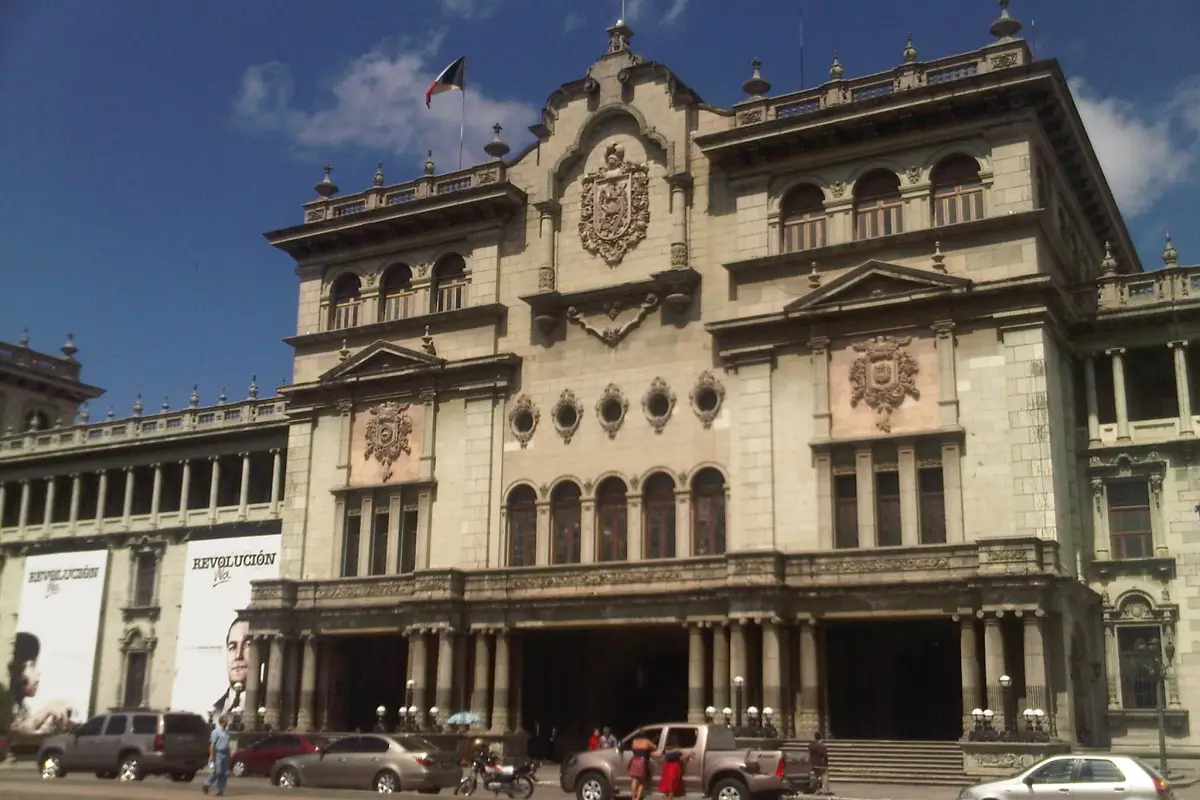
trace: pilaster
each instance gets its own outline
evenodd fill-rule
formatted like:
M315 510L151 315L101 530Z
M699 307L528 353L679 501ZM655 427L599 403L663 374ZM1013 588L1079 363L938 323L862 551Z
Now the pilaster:
M959 424L959 403L956 372L956 344L954 333L955 324L947 319L933 322L932 328L935 338L939 372L939 423L942 428L957 428Z
M1113 348L1105 352L1110 356L1113 376L1113 386L1117 424L1118 442L1131 442L1127 404L1123 356L1125 352L1125 348Z
M1192 419L1188 367L1186 353L1188 342L1183 340L1169 342L1168 346L1172 350L1178 409L1180 436L1185 437L1193 437L1195 433Z
M703 629L700 625L692 623L685 623L688 633L689 649L688 672L688 722L692 724L702 724L704 720L704 710L706 706L704 694L704 670L705 664L703 634Z
M713 701L718 709L730 706L730 688L731 684L730 669L730 633L728 625L721 623L713 625L713 671L712 675Z
M510 659L509 646L509 633L507 629L501 629L496 632L495 647L495 663L493 685L491 727L491 733L502 733L509 730Z
M877 544L875 514L875 477L872 450L868 447L860 447L855 451L856 486L858 534L858 548L874 548Z

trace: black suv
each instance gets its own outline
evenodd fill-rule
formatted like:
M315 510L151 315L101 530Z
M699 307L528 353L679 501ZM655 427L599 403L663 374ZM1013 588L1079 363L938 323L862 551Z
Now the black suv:
M191 781L197 772L207 764L211 727L202 716L185 712L160 712L139 710L114 712L93 717L73 731L45 738L39 749L37 763L43 779L54 779L74 771L95 773L97 777L132 781L141 780L147 775L166 775L179 782Z

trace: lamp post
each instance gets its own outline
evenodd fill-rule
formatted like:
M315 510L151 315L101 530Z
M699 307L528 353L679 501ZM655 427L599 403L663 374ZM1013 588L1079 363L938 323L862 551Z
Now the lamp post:
M405 686L405 705L410 708L413 704L413 697L415 685L415 681L412 679L407 679Z
M735 697L735 727L740 729L742 726L742 708L744 684L744 678L740 676L734 677Z
M429 730L434 731L438 730L439 726L438 717L439 713L439 709L436 705L429 708Z
M260 729L266 728L265 719L267 710L265 706L260 706L257 710L258 723L261 726Z
M713 723L717 710L713 705L708 705L704 711L705 719L707 723Z
M1011 733L1014 729L1016 720L1010 710L1010 699L1012 684L1012 680L1009 675L1004 674L999 677L998 681L1002 689L1001 696L1001 711L1004 721L1004 733Z
M380 704L376 709L377 723L376 721L375 732L385 732L385 727L384 721L386 714L386 707Z
M407 706L402 706L398 708L398 719L397 732L408 732L407 715L408 711Z
M725 707L722 711L722 713L726 727L729 727L733 718L733 711L730 707Z
M1155 687L1156 717L1158 733L1159 770L1166 779L1168 773L1166 739L1165 700L1165 683L1167 664L1173 661L1174 651L1173 643L1169 641L1164 646L1156 636L1146 640L1139 640L1134 647L1144 667L1153 679Z

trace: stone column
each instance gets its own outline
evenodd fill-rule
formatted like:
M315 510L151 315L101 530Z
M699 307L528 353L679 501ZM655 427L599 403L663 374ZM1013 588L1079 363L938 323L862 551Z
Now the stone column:
M409 634L409 645L411 652L411 661L412 667L411 678L414 682L413 703L417 708L417 724L426 719L429 706L428 699L428 659L426 635L424 631L419 629L414 629Z
M856 449L855 458L857 502L858 548L874 548L877 544L875 516L875 479L872 450L868 447Z
M424 412L422 429L421 448L419 460L419 473L422 480L430 481L434 478L436 433L437 423L437 397L435 392L431 390L421 391L420 398Z
M1049 702L1042 625L1045 612L1041 609L1020 612L1023 625L1024 672L1026 692L1026 708L1048 710Z
M4 527L3 518L3 510L4 510L7 498L7 488L8 484L0 482L0 527Z
M694 536L692 519L691 492L685 483L676 492L675 501L675 554L678 559L689 558L693 555L694 545Z
M747 622L739 619L730 621L730 668L731 674L729 684L735 717L738 710L736 706L737 700L737 694L735 690L736 680L740 676L745 682L747 678L746 628ZM748 686L743 683L742 700L742 710L744 719L745 706L749 704L747 693Z
M244 452L240 454L242 461L242 467L240 476L239 499L239 507L238 514L240 519L245 519L248 514L248 496L249 490L250 468L251 463L249 452Z
M495 647L495 662L493 686L491 725L491 731L494 735L509 731L510 662L509 647L509 632L505 629L501 629L496 632Z
M814 621L806 620L800 623L800 643L799 647L800 669L800 689L796 711L796 736L801 739L808 739L820 728L819 705L819 679L816 629Z
M209 515L211 520L215 521L217 514L217 509L220 472L220 461L218 457L210 457L210 461L212 465L210 481L209 498Z
M72 482L71 489L70 501L69 522L72 528L77 524L79 514L81 499L81 477L79 473L72 473L70 476ZM0 486L0 509L3 509L3 490Z
M999 677L1006 674L1004 643L1000 623L1004 611L984 612L985 629L984 633L986 681L988 706L994 713L993 724L997 730L1004 730L1005 705L1004 701L1005 693L999 681Z
M281 482L281 452L279 448L275 448L270 451L272 456L272 467L270 511L272 515L278 515L280 510Z
M268 729L277 730L280 724L280 719L284 665L284 640L278 635L269 637L270 649L266 675L267 683L264 724Z
M439 649L437 661L437 679L435 697L435 704L439 710L439 722L454 711L449 708L453 701L454 655L454 631L449 628L441 628L439 632Z
M315 703L317 668L317 642L315 636L310 635L303 637L303 650L299 705L297 716L296 729L302 731L312 731L315 718Z
M18 520L18 527L22 529L27 528L31 501L31 489L29 479L20 481L21 491Z
M1117 424L1118 441L1127 442L1131 440L1127 406L1127 399L1123 359L1125 348L1116 348L1105 351L1111 357L1113 378L1113 386Z
M539 214L540 260L538 271L538 292L554 291L556 287L555 260L555 224L559 206L558 202L553 200L547 200L536 203L535 207Z
M1189 343L1185 340L1180 340L1167 343L1173 352L1174 370L1177 398L1180 435L1186 437L1195 436L1192 418L1188 367L1186 355L1186 348Z
M100 470L98 473L97 502L95 519L98 532L102 529L105 516L105 511L106 499L108 488L108 474L107 470Z
M829 388L829 338L819 336L809 340L813 388L813 421L814 425L813 436L816 440L826 439L831 436L831 418Z
M974 614L968 611L957 617L960 627L960 656L962 680L963 724L964 738L974 727L974 720L971 713L975 708L980 708L985 704L981 698L980 688L981 684L980 667L977 656L976 618Z
M154 471L153 476L151 506L151 524L157 526L161 503L162 480L163 476L161 463L156 463L152 465Z
M1100 436L1098 398L1095 369L1095 355L1089 354L1084 357L1085 389L1085 395L1087 414L1087 424L1089 445L1095 446L1100 444Z
M536 551L535 564L541 566L549 565L551 561L551 521L549 500L538 500L536 506L537 510L536 521L536 542L535 547Z
M729 707L731 702L730 695L731 678L729 673L730 667L730 635L728 623L719 623L713 625L713 671L712 675L713 703L718 710Z
M131 525L131 521L135 483L135 470L131 467L124 468L125 476L123 504L123 512L122 514L124 527L128 529Z
M191 461L186 459L179 462L182 469L182 475L179 502L178 521L182 524L186 522L189 500L191 473Z
M261 663L260 638L256 636L251 638L247 654L247 678L243 698L243 725L248 730L257 730L262 722L258 717Z
M289 637L284 641L286 666L283 676L284 680L281 705L282 711L280 726L291 730L296 730L297 714L297 696L299 692L298 681L301 665L301 642L296 637Z
M689 257L687 241L686 219L687 201L687 189L691 181L691 175L686 172L671 175L668 179L670 186L671 222L670 265L672 269L683 269L689 266Z
M484 630L475 632L475 665L471 707L471 711L483 720L476 727L481 730L486 730L488 726L487 722L489 709L490 689L489 682L492 661L491 644L488 631Z
M918 501L920 488L915 446L911 444L902 444L897 447L900 500L901 544L907 547L915 546L921 544L921 531Z
M1091 477L1090 482L1092 501L1094 558L1099 561L1107 561L1110 557L1109 537L1107 526L1107 516L1104 512L1105 494L1105 485L1102 477Z
M933 322L932 329L935 334L935 339L939 371L939 425L944 428L953 428L959 425L959 403L957 388L954 329L955 324L947 319Z
M1119 659L1115 629L1112 620L1106 615L1103 623L1104 629L1107 694L1107 704L1110 709L1119 709L1121 705L1118 695Z
M694 724L702 724L704 720L704 710L707 704L704 694L704 671L705 667L703 633L703 628L698 624L691 624L685 623L688 633L689 649L688 672L688 722Z
M776 712L780 711L782 706L781 692L782 664L781 658L780 635L778 620L772 618L763 620L761 625L762 637L762 707L769 707Z
M46 484L45 502L43 512L43 527L48 531L52 523L53 515L53 509L56 498L56 477L45 478ZM128 518L128 511L126 515Z

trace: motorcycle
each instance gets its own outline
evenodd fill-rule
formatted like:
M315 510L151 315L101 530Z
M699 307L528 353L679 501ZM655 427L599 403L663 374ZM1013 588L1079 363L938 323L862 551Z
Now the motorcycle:
M455 791L456 796L471 796L480 786L498 796L503 794L514 800L528 800L535 790L537 762L526 760L512 766L502 766L496 756L480 754L474 757L469 775L463 777Z

